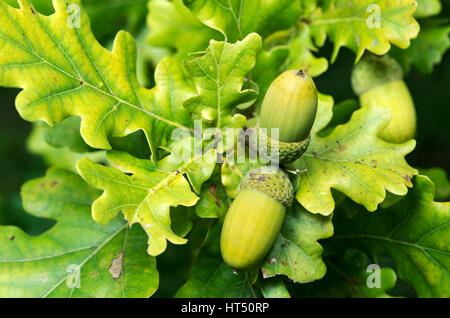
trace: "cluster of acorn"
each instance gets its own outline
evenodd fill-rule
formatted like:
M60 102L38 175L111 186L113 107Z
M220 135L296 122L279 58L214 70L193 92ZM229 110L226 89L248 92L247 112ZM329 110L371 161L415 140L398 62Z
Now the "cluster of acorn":
M283 223L287 207L291 206L294 196L293 186L287 174L280 168L273 166L264 166L250 171L241 181L239 193L232 203L225 217L221 235L221 251L224 261L235 270L248 270L260 264L271 248L277 237ZM257 126L259 151L279 163L284 164L297 160L306 150L310 141L310 132L316 117L318 101L317 89L311 77L304 71L290 70L283 73L273 81L266 94L262 105L259 122ZM397 143L406 141L414 137L416 126L416 118L414 105L407 87L403 81L401 68L396 61L386 56L380 57L368 54L355 67L352 74L352 83L354 91L359 95L361 107L366 107L370 105L389 108L391 112L391 120L386 128L380 133L380 137L387 141ZM278 129L278 135L275 140L271 134L273 128ZM275 149L276 154L270 152Z

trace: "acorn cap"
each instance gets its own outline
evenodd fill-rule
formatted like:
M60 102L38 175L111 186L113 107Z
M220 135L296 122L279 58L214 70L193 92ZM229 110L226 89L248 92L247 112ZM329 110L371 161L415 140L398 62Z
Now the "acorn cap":
M240 186L240 190L249 189L259 191L271 197L287 207L291 206L294 196L294 192L292 184L289 178L283 171L276 167L272 166L263 166L250 170L246 176L242 180Z
M354 92L359 96L375 87L394 81L401 80L403 77L403 72L401 67L397 61L387 55L382 56L378 56L371 54L367 54L355 65L352 71L351 81Z
M264 129L260 129L258 124L256 128L258 135L257 134L258 142L258 150L260 154L269 158L275 163L280 163L287 164L292 162L296 160L302 156L306 151L310 143L311 137L310 135L303 141L287 143L274 140L265 134Z

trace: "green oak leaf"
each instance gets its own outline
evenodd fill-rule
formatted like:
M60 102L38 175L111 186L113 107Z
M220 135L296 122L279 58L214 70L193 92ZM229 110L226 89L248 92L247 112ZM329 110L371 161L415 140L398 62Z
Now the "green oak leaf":
M440 25L439 21L427 21L428 23L422 25L422 29L418 37L411 42L411 46L405 50L396 49L392 51L392 55L399 60L404 68L408 71L412 65L419 71L423 73L431 73L435 65L439 64L442 60L443 56L450 47L450 25Z
M186 236L192 229L193 223L191 218L191 214L193 209L192 207L178 206L179 207L172 208L170 212L171 224L172 229L175 234L182 237Z
M450 181L448 177L447 173L444 169L438 168L429 168L427 169L420 169L420 174L429 177L435 186L436 190L435 199L438 201L450 201Z
M191 0L185 2L197 18L205 24L214 29L220 31L228 42L233 42L244 39L250 33L255 32L264 37L276 31L290 28L296 22L300 15L300 2L295 0Z
M323 279L314 283L301 285L296 288L296 293L299 297L326 298L388 298L392 297L387 292L396 285L397 276L394 270L388 267L368 267L372 264L377 265L367 257L367 255L360 251L355 249L346 249L341 255L335 255L325 258L325 262L327 266L327 272ZM379 279L374 272L379 269ZM379 282L379 286L375 285Z
M318 133L328 125L332 121L334 108L334 100L332 96L319 93L318 96L318 107L316 117L313 126L311 130L311 135L314 135Z
M344 211L338 210L334 222L336 234L331 241L348 247L352 246L366 250L370 255L379 256L389 256L394 260L399 277L413 285L419 297L449 297L450 285L450 251L448 243L450 238L450 202L441 203L433 201L435 188L431 181L426 176L416 176L414 182L414 188L397 204L373 214L358 213L350 219L346 217Z
M91 21L92 29L96 38L100 40L112 38L119 30L125 30L135 35L145 23L145 19L147 14L147 0L129 0L125 1L121 0L82 0L83 6L85 7Z
M259 113L259 109L261 105L267 91L273 80L280 74L285 63L289 55L289 50L287 46L276 46L268 50L262 50L257 56L256 63L254 68L251 73L252 79L257 84L259 89L256 113Z
M112 148L116 151L120 151L127 152L133 156L138 158L145 159L149 158L151 154L148 145L145 135L142 131L138 131L124 137L116 138L111 138L110 141Z
M440 0L416 0L417 4L417 8L414 14L415 17L419 18L423 18L433 16L438 14L441 12L442 6Z
M288 210L280 233L262 268L263 277L265 278L277 275L285 275L295 282L305 283L320 279L325 275L326 267L322 259L322 255L323 249L317 241L321 239L330 238L333 234L333 227L330 216L315 215L305 210L296 202L293 207Z
M331 191L332 188L343 193L370 211L375 211L378 205L385 200L386 190L397 195L406 195L408 187L412 186L411 179L418 171L408 165L404 157L414 149L415 141L411 140L403 144L393 144L383 141L377 137L377 133L386 126L390 119L389 111L381 108L370 107L357 110L352 116L349 122L338 126L328 135L321 137L315 132L328 125L331 115L331 110L320 110L313 131L310 145L306 153L298 160L290 165L290 169L305 171L297 175L298 189L296 196L297 200L310 212L328 215L333 212L335 205Z
M163 47L167 47L177 51L177 58L184 59L191 53L197 52L205 50L208 44L211 39L218 39L223 38L221 34L205 25L197 19L193 13L184 5L182 0L176 0L172 1L166 0L152 0L148 2L149 13L147 18L147 22L151 31L147 38L148 43L154 46Z
M108 51L97 42L90 29L89 19L79 0L64 1L58 0L54 2L56 12L49 16L42 15L33 8L29 0L20 0L21 9L16 9L4 3L0 2L0 66L0 85L25 88L16 98L16 107L23 118L30 121L43 121L50 125L72 116L81 116L81 135L88 145L94 148L107 149L111 148L108 138L125 136L139 130L144 130L151 148L153 160L156 160L156 149L176 127L188 130L191 121L188 111L175 101L168 100L161 104L161 99L175 96L180 99L188 97L191 92L184 80L183 70L176 61L169 59L161 60L156 70L157 86L151 90L141 87L136 78L136 46L131 36L125 32L120 32L115 39L112 51ZM68 5L80 5L80 25L70 25L70 12ZM171 94L166 94L170 86Z
M256 297L255 291L246 272L233 272L232 268L225 264L222 258L220 250L220 234L222 227L222 223L219 219L209 230L205 242L200 250L197 260L192 269L186 282L177 292L175 297L184 298L243 298Z
M262 280L260 288L262 293L265 298L291 298L290 294L286 287L284 282L281 278L277 277L273 277L275 278L269 278Z
M168 239L172 244L185 244L187 240L174 233L171 227L170 208L178 206L194 206L199 199L196 193L191 190L191 186L196 191L200 191L202 183L210 177L214 169L216 156L215 151L211 150L204 154L195 154L190 151L188 159L179 153L178 149L191 144L192 140L188 138L177 142L174 146L171 154L155 164L148 160L134 158L129 154L121 152L111 152L106 155L112 167L106 167L92 162L88 159L83 159L78 162L77 167L81 175L88 183L97 188L104 190L102 196L93 203L92 212L94 220L102 224L106 224L120 212L124 214L126 219L130 224L139 223L148 234L148 253L154 256L158 255L165 251Z
M97 151L86 145L80 134L80 117L69 117L61 122L56 123L54 127L48 127L42 122L35 125L42 125L42 130L45 130L44 135L45 141L51 148L56 150L55 153L60 152L55 158L55 162L64 161L57 157L66 153L68 158L76 158L80 159L85 156L92 158L101 157L96 154L104 154L104 151ZM118 151L126 151L136 157L143 158L149 158L150 154L147 141L141 130L121 138L111 138L109 141L114 149ZM52 166L56 166L73 170L74 164L77 160L67 160L71 162L70 168L67 166L61 165L57 163ZM43 149L51 149L48 147L43 145ZM41 154L45 156L44 152L40 151ZM54 148L59 148L59 151ZM78 153L83 155L76 155ZM102 160L105 161L103 156ZM98 161L96 158L94 161ZM38 146L37 142L35 145Z
M341 47L346 46L356 53L356 60L358 61L366 49L378 55L382 55L388 52L391 47L391 43L403 49L409 47L411 39L416 37L419 31L419 25L413 16L417 6L416 0L400 0L396 1L388 0L366 0L354 1L350 3L346 0L329 0L324 8L319 8L309 17L311 34L318 46L323 46L328 37L334 44L334 48L330 62L334 62Z
M315 77L320 75L328 69L328 63L327 59L322 57L318 58L312 53L318 50L312 41L310 27L305 23L302 22L298 24L294 37L289 41L289 52L288 69L302 69L308 72L309 76Z
M76 174L60 169L49 169L45 177L30 181L22 187L22 196L25 209L34 216L54 219L57 223L49 230L35 238L12 226L0 226L0 297L101 297L150 297L158 287L158 272L156 268L156 260L145 252L146 238L144 231L136 226L131 228L118 217L106 226L97 225L92 219L90 213L90 206L100 192L89 186ZM79 268L80 278L78 288L74 278Z
M360 108L357 100L352 99L348 99L342 101L334 106L332 109L333 114L331 119L325 128L322 129L317 133L321 136L326 136L334 130L336 126L347 123L350 119L353 113Z
M57 148L66 147L72 151L79 153L89 152L93 149L86 145L80 134L80 117L70 117L60 122L56 123L54 127L50 127L46 129L45 140L49 145Z
M86 157L95 162L106 162L105 150L83 153L78 153L71 150L67 147L58 148L50 145L46 142L46 139L49 127L43 123L38 123L33 126L31 132L27 138L26 145L27 150L32 154L40 156L49 167L55 167L72 171L72 172L76 172L76 162L81 159Z
M195 193L200 195L203 183L209 179L212 175L216 166L215 164L217 159L216 150L212 149L205 150L205 148L202 153L196 153L196 147L199 147L200 141L192 137L182 137L173 142L170 147L166 149L171 154L158 162L158 169L178 173L176 172L183 173L179 166L182 166L186 173L186 175ZM198 145L194 144L199 141Z
M136 65L137 71L137 78L140 84L145 87L148 88L155 86L154 77L154 70L156 65L163 59L172 55L169 48L152 46L147 42L147 38L150 32L147 26L144 26L136 36L137 54L137 61Z
M204 184L201 192L199 201L195 207L195 211L198 216L202 218L217 218L221 217L225 214L228 209L230 205L230 200L227 195L225 187L221 184L221 177L220 170L217 165L212 177Z
M287 69L301 69L307 71L310 76L317 77L328 69L328 61L324 58L317 58L311 53L317 51L317 47L313 44L310 33L309 27L306 23L300 22L297 27L290 30L279 31L266 38L264 42L264 49L257 57L256 65L251 74L252 80L258 84L259 88L259 96L255 113L259 113L259 109L268 88L274 79L283 71Z
M253 162L249 160L245 160L244 162L226 161L223 164L221 168L221 179L222 183L226 190L227 195L231 198L235 198L240 191L239 187L242 179L246 176L249 171L253 169L265 165L262 163L257 161Z
M233 44L211 40L210 44L203 56L185 62L186 68L194 80L197 89L198 95L190 98L185 101L183 105L193 113L200 114L203 118L215 123L215 127L220 129L229 126L235 126L235 122L240 123L245 120L244 115L238 115L232 116L234 108L242 104L255 100L257 96L257 92L251 89L242 90L245 76L255 67L256 55L261 48L261 39L258 34L252 33L243 40ZM242 124L238 124L237 127L242 127Z

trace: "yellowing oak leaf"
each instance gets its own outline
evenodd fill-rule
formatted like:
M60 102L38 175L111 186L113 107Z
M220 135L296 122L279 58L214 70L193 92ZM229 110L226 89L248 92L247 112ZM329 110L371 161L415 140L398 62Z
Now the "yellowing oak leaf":
M306 23L302 22L297 25L296 32L289 45L289 69L303 69L307 71L309 75L315 77L320 75L328 69L328 61L322 57L317 57L312 53L318 50L312 41L310 27Z
M50 168L44 177L27 182L22 188L21 193L25 210L35 217L54 219L57 223L47 231L37 236L31 236L15 226L0 226L0 298L32 298L36 297L63 298L127 298L151 296L158 288L159 276L156 266L156 258L150 256L145 252L146 234L137 226L130 228L121 216L114 218L107 226L96 224L90 216L90 206L100 192L88 185L77 174L60 169Z
M340 208L336 213L336 218L334 222L336 229L336 235L329 242L336 246L329 246L331 250L337 247L341 248L355 247L362 248L369 254L373 256L390 256L394 262L399 277L413 285L419 297L448 297L450 289L450 249L448 244L450 237L450 202L434 202L435 187L428 177L420 175L414 178L414 188L400 201L396 204L372 214L364 213L357 213L351 218L346 217L345 211Z
M334 43L334 49L331 60L333 62L336 58L341 47L344 46L349 48L355 52L358 61L366 49L376 54L382 55L388 52L391 47L391 43L401 48L407 48L410 44L410 40L417 36L420 28L417 22L414 18L414 13L417 7L417 2L414 0L399 0L395 1L389 0L360 0L356 1L338 0L332 0L327 2L323 7L318 9L308 18L311 22L310 27L312 35L319 46L323 45L327 37Z
M144 130L152 152L152 158L156 159L156 149L174 128L181 128L189 130L190 118L188 111L181 106L181 101L194 93L185 83L182 69L175 61L168 59L161 61L155 73L156 87L151 90L141 87L136 78L136 46L132 36L125 32L120 32L115 39L112 51L103 48L94 37L90 29L89 19L79 0L54 0L55 13L49 16L42 15L34 9L29 0L19 0L20 9L14 8L0 1L0 86L23 88L16 101L16 107L23 118L32 122L43 121L51 125L73 115L81 117L81 135L87 144L95 148L110 149L109 138L126 136L138 130ZM73 8L79 8L79 12L73 12ZM73 17L79 13L79 20Z
M180 60L188 57L189 53L204 51L211 39L223 39L223 36L217 31L210 28L197 19L193 13L186 7L182 0L151 0L148 4L148 12L147 22L150 29L150 33L147 40L152 46L168 47L177 51L176 56Z
M450 25L442 25L442 21L438 20L428 19L426 23L424 22L421 26L421 31L418 37L411 42L411 46L405 50L398 49L392 50L391 55L399 60L405 70L409 71L412 65L413 66L422 73L431 73L435 65L437 65L441 62L444 55L450 47Z
M293 207L288 210L280 233L262 268L262 273L265 278L277 275L284 275L296 282L305 283L321 279L325 275L326 267L322 257L323 249L318 240L330 238L333 234L332 216L313 215L301 207L298 203L294 203Z
M240 105L254 101L257 97L257 91L250 89L242 90L245 76L255 67L256 55L260 50L262 45L260 36L255 33L251 33L244 39L233 44L224 42L219 42L212 40L204 55L194 59L185 62L186 68L193 78L197 89L198 95L191 97L184 102L184 106L195 114L199 114L204 120L214 124L219 129L227 126L240 127L244 126L246 121L245 117L239 114L233 115L234 108Z
M202 183L210 177L214 169L216 156L213 149L204 154L193 154L189 159L179 160L181 157L175 152L160 161L155 165L150 160L137 159L126 153L120 152L112 152L107 155L109 161L113 167L107 167L94 163L88 159L79 160L77 167L81 175L88 183L105 192L93 204L92 209L93 219L100 223L107 223L116 216L119 212L123 212L127 221L131 224L139 222L148 235L148 253L155 256L165 251L168 240L174 244L184 244L187 240L174 233L171 225L170 208L178 206L192 206L196 204L199 198L195 192L191 190L191 184L194 189L200 188ZM190 138L178 142L184 144L192 142ZM191 180L190 184L184 175Z
M331 109L323 107L319 103L319 110L313 131L310 145L307 151L300 159L293 163L291 168L305 171L298 175L298 190L296 194L297 200L310 212L328 215L332 213L335 207L331 189L340 191L356 202L364 206L370 211L375 211L378 205L385 200L386 190L397 195L406 195L408 187L412 187L411 178L419 172L408 165L404 157L414 149L415 141L411 140L403 144L393 144L383 141L377 137L377 133L386 126L390 119L389 111L382 108L369 107L358 110L354 112L349 122L338 126L329 134L321 137L316 133L326 126L331 118Z

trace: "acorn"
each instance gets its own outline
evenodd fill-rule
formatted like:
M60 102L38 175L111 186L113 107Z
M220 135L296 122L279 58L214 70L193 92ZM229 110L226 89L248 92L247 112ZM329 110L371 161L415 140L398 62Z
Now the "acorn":
M271 249L279 233L284 220L286 210L292 203L294 196L293 186L287 175L278 168L269 166L252 169L242 180L240 186L240 191L231 205L225 217L222 230L220 244L222 256L226 264L236 270L250 270L259 264Z
M360 62L356 64L353 70L351 79L354 92L358 95L361 107L373 106L384 107L388 108L391 113L391 119L387 127L382 130L379 137L386 141L394 143L402 143L414 138L416 131L416 112L413 100L409 90L403 79L403 74L402 69L398 62L387 55L379 56L368 54L363 57Z
M317 89L311 77L304 70L288 70L277 77L271 84L264 98L260 114L259 124L257 125L258 135L258 146L260 153L267 156L276 162L285 163L289 163L297 159L306 151L310 141L310 132L316 117L318 101L318 96Z

